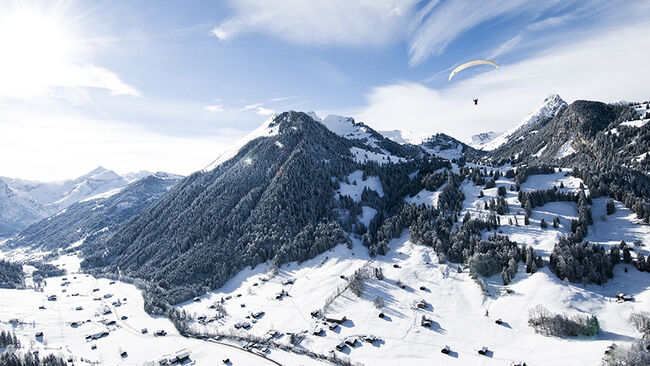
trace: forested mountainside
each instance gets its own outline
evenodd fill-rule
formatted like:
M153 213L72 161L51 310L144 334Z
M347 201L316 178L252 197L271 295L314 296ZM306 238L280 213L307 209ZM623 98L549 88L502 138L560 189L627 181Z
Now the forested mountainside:
M233 157L210 170L198 172L188 177L157 202L114 233L86 239L84 268L99 273L116 273L146 280L150 298L174 303L220 286L243 268L272 260L275 265L308 259L353 237L358 237L373 255L384 255L390 250L388 242L408 227L413 241L434 247L440 260L469 264L474 273L487 276L501 272L508 281L515 275L514 264L523 260L530 272L546 263L532 248L522 247L499 233L482 237L480 232L495 230L502 224L501 217L511 209L502 197L489 203L488 215L459 217L465 196L461 187L466 179L491 189L500 174L464 164L466 160L496 165L511 164L515 182L524 182L528 175L557 171L548 166L576 167L574 174L587 181L581 172L591 142L603 139L603 131L618 126L625 137L626 129L618 125L638 115L631 106L614 106L596 102L578 101L567 107L558 107L553 119L540 119L525 125L528 139L512 139L487 155L445 135L435 135L417 146L390 141L367 126L342 117L330 116L321 122L317 117L299 112L285 112L268 121L259 137L245 144ZM599 184L590 184L590 193L549 200L572 200L581 206L581 216L572 227L571 242L580 243L591 223L588 201L601 193ZM612 269L608 263L602 275L584 274L569 280L603 283ZM643 201L641 186L619 187L620 191ZM601 172L623 169L646 182L648 177L637 170L610 166ZM435 196L434 204L416 205L417 197L423 195ZM520 198L521 207L527 210L526 201L541 204L525 195ZM578 153L566 154L567 140ZM644 217L645 209L631 204L633 209ZM565 250L563 255L584 255ZM452 170L451 159L461 165ZM437 158L443 150L445 159ZM601 252L590 250L601 257Z
M120 270L122 274L147 280L156 285L155 290L171 301L179 301L209 288L217 287L246 266L272 260L278 264L311 258L321 252L349 240L344 230L364 232L360 206L356 202L362 200L380 210L391 201L402 200L399 196L405 189L402 182L410 181L408 175L417 169L415 163L409 163L410 169L399 169L388 161L405 161L409 156L396 156L377 146L367 145L358 139L350 140L339 136L305 113L286 112L276 116L266 127L270 131L244 145L235 156L212 170L198 172L188 177L155 204L111 236L88 242L83 268L112 272ZM437 159L427 160L421 166L432 171L449 165ZM378 180L383 181L385 193L372 185ZM352 174L363 167L367 168L362 175Z
M29 247L50 250L59 248L64 249L70 246L81 245L84 239L89 237L95 240L114 231L154 202L180 181L180 176L163 173L156 173L137 180L119 191L80 201L53 216L37 222L24 229L15 238L8 240L7 245L11 247Z
M650 218L650 158L647 154L650 150L650 126L647 122L650 117L647 107L649 103L608 105L600 102L584 101L577 101L562 110L550 121L542 127L530 133L527 138L511 141L490 153L484 160L498 166L509 163L514 166L537 165L558 166L576 168L575 175L583 179L591 189L591 196L609 195L623 202L647 222Z

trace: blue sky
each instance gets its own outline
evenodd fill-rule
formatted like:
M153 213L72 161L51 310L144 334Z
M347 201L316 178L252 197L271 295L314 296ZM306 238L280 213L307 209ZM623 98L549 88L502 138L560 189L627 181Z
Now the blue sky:
M12 158L0 160L0 176L50 180L77 176L100 164L117 171L160 170L186 174L202 168L224 149L260 124L271 113L291 109L352 116L379 130L399 129L421 133L445 132L462 140L477 132L505 130L515 125L550 93L559 93L565 100L588 99L607 101L649 99L647 61L650 57L650 1L544 1L505 0L500 2L387 0L331 1L282 0L198 1L8 1L0 4L0 47L9 57L0 62L0 154ZM477 58L492 58L501 65L500 71L484 66L466 70L448 83L448 72L462 62ZM475 108L471 100L476 97L481 101Z

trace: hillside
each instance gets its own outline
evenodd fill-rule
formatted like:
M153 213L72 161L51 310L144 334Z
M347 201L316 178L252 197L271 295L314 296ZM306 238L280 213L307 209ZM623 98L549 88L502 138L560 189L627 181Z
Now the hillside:
M167 192L179 181L181 177L165 173L155 173L136 180L119 191L114 191L87 198L68 207L53 216L37 222L24 229L14 238L9 240L6 244L11 247L30 247L35 249L48 250L59 248L64 249L81 245L86 239L97 240L115 230L146 208Z

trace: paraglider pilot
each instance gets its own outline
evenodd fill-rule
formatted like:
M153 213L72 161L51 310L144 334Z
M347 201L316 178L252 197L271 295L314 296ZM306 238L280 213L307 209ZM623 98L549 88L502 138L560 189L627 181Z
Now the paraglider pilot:
M474 104L477 105L478 103L478 99L473 99Z

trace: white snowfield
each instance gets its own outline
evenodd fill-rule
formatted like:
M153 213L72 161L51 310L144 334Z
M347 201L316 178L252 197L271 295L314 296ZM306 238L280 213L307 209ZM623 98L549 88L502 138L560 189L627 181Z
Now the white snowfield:
M638 272L632 265L620 264L614 268L614 277L603 286L571 284L566 285L545 267L534 274L526 274L523 264L510 286L503 286L499 275L485 279L491 296L484 295L465 269L458 273L458 264L440 263L432 248L412 243L406 229L399 238L392 240L388 255L369 258L367 249L354 236L352 249L340 245L308 261L283 265L276 274L270 273L267 263L243 270L218 290L177 305L193 317L192 328L197 331L266 337L277 332L271 341L289 346L292 332L302 337L297 347L321 354L333 353L364 365L510 365L514 362L525 362L529 365L599 365L605 348L614 342L623 348L640 336L627 321L632 312L650 309L650 274ZM271 365L269 360L225 345L181 337L168 320L144 314L141 293L131 285L78 274L68 274L69 285L61 287L62 278L50 278L43 294L28 290L0 290L0 329L13 329L6 320L16 318L23 322L15 328L23 344L66 356L74 354L76 364L83 364L81 357L107 365L140 364L187 348L195 364L219 364L226 356L235 365ZM518 243L532 245L547 260L559 236L570 232L570 219L577 217L577 205L572 202L553 202L533 209L530 225L524 226L523 212L515 192L508 190L513 180L502 177L495 184L506 187L510 213L502 216L500 230ZM650 227L639 222L631 211L617 201L615 214L605 215L605 198L593 199L592 211L595 224L590 226L587 241L608 246L637 241L650 243ZM602 331L595 337L564 338L539 336L528 324L528 310L540 304L555 313L597 315ZM566 191L579 191L581 181L562 171L554 174L530 176L521 188L525 191L551 188L563 184ZM474 217L488 215L483 202L497 196L497 188L483 189L484 197L477 198L481 188L466 180L461 186L466 196L461 215L468 211ZM366 279L361 298L342 287L358 268L381 268L384 279ZM322 361L272 348L265 356L283 365L313 365ZM358 184L345 187L358 193L366 186L374 185L372 176L363 181L361 170L347 177ZM78 270L78 260L73 256L61 256L56 262L73 272ZM310 314L318 309L325 318L347 319L335 327ZM425 191L414 197L416 203L435 204L432 196L441 189L427 196ZM560 228L539 228L542 217L550 224L555 216L560 216ZM94 341L85 341L85 335L108 329L109 335ZM228 314L217 320L213 304L222 302ZM615 302L618 291L634 296L634 301L621 303ZM363 206L362 215L364 221L375 214L374 209ZM165 330L168 336L156 337L151 334L159 329ZM384 303L380 310L372 304L378 296ZM44 331L43 341L33 338L36 331ZM55 303L45 300L49 294L58 294ZM116 320L116 325L103 325L101 319ZM119 355L120 347L129 353L125 359ZM74 328L69 323L91 320ZM647 246L634 249L648 255ZM121 306L115 307L111 302L124 299ZM365 341L370 335L378 338L374 343ZM446 345L451 349L448 355L440 352ZM26 254L11 252L15 260ZM431 326L421 326L423 315ZM484 347L489 349L484 356L477 352ZM248 327L237 329L234 325L248 323ZM107 307L113 313L101 315ZM141 334L141 328L148 328L148 334ZM422 309L416 305L424 299Z
M356 202L361 201L361 196L365 188L376 192L380 197L384 197L383 187L378 176L368 176L364 181L363 177L363 173L361 170L357 170L345 177L349 183L344 182L340 182L340 188L334 193L337 200L340 195L346 195L351 197Z
M565 284L545 267L534 274L526 274L522 264L513 283L507 287L503 286L499 275L486 279L491 296L484 296L465 270L457 274L457 264L440 264L431 248L411 243L406 230L400 238L391 241L389 255L369 259L366 249L355 238L353 249L348 249L342 245L301 264L293 263L281 267L277 275L268 274L266 264L242 271L221 288L202 297L199 302L189 301L179 305L189 313L210 319L215 315L209 306L222 300L229 316L214 321L194 324L196 330L213 331L229 329L238 334L266 335L272 329L284 335L276 340L288 343L287 333L299 333L305 336L299 346L320 353L333 352L365 365L506 365L523 361L530 365L599 365L605 348L614 342L626 347L638 334L627 321L631 312L647 310L650 299L650 275L638 272L632 265L619 264L614 268L615 277L602 286ZM523 213L515 192L508 190L506 197L510 206L510 214L501 217L501 231L520 243L531 245L547 260L559 236L570 232L570 220L577 217L577 205L572 202L553 202L534 209L529 226L523 226ZM650 242L650 227L640 224L633 213L616 201L616 213L601 220L606 198L594 199L593 210L595 225L590 226L589 241L607 246L638 240ZM528 326L528 310L540 304L556 313L597 315L602 331L594 338L583 337L570 339L541 336ZM327 300L358 268L377 267L382 269L385 280L367 279L361 299L347 289L326 307ZM563 182L566 191L578 191L581 180L561 173L530 176L522 188L526 191L550 188ZM463 186L466 196L463 209L474 216L487 215L481 203L497 196L497 188L483 189L485 197L477 199L480 188L466 182ZM334 329L309 313L327 308L324 317L348 319ZM560 228L541 229L539 223L543 217L549 224L556 215L560 217ZM634 302L616 303L616 294L620 291L633 296ZM384 300L384 307L379 310L372 303L378 296ZM515 184L511 179L499 178L496 186ZM351 344L355 338L360 341L353 346L346 345L337 350L336 346L347 340ZM235 323L249 322L250 328L235 330ZM432 322L429 328L421 327L422 315ZM365 342L363 338L372 335L382 340L372 343ZM430 200L421 193L416 202L429 204ZM415 306L421 299L427 304L423 310ZM440 352L446 344L452 351L447 355ZM483 346L489 349L485 356L477 354ZM507 222L517 215L519 226ZM396 285L397 279L406 284L405 290ZM276 298L284 290L289 296ZM257 319L251 315L263 311Z
M67 359L71 358L75 365L142 365L148 362L158 365L159 360L184 350L189 350L191 365L220 365L223 359L230 359L233 365L277 365L271 359L283 365L295 364L316 365L323 363L272 348L264 357L241 349L241 345L233 342L224 344L184 337L179 334L169 320L163 317L149 315L144 312L142 294L135 286L117 281L113 284L107 279L97 279L92 276L75 272L79 267L79 259L73 255L59 257L55 263L67 268L70 273L65 276L48 278L45 291L0 289L0 329L15 331L22 344L32 350L38 350L42 356L50 353ZM159 329L168 333L164 336L153 335ZM49 295L57 295L57 301L47 301ZM37 332L43 332L43 337L36 337ZM89 335L98 339L85 339ZM124 350L127 356L120 355Z

